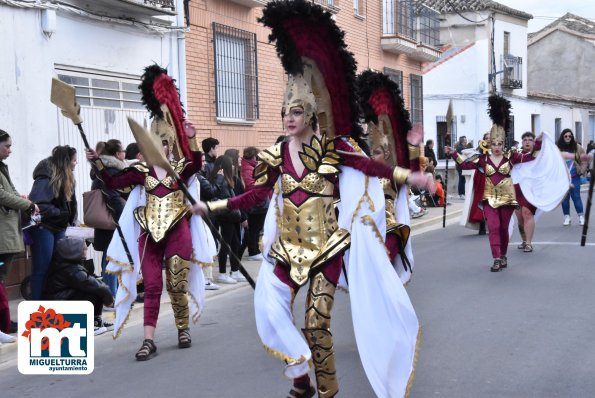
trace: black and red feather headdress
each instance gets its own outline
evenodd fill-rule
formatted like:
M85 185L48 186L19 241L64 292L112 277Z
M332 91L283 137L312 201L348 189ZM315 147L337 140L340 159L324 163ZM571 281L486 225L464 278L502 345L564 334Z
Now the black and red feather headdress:
M355 95L355 82L356 64L353 54L348 51L344 39L344 32L340 30L333 19L331 14L318 5L305 0L285 0L283 1L272 1L267 4L259 21L272 30L268 40L275 43L278 55L286 72L290 75L306 74L313 76L310 80L312 91L317 101L317 113L322 131L327 133L330 137L339 136L349 136L360 140L362 132L359 122L357 102Z
M173 78L167 74L167 70L162 68L156 63L145 68L144 73L141 78L141 84L139 85L142 95L141 99L153 119L152 131L160 136L162 139L173 140L170 144L174 154L179 160L182 156L187 159L191 158L191 152L187 137L185 133L184 124L185 117L183 108L180 99L180 95Z
M407 136L412 127L409 114L406 108L398 85L383 73L368 70L361 73L357 79L357 89L364 121L369 124L368 135L375 143L386 140L390 151L393 163L401 167L409 168L409 156Z

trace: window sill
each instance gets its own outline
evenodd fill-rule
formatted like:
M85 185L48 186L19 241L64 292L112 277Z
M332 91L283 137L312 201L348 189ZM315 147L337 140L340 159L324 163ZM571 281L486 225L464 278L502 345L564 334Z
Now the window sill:
M252 126L257 122L255 121L250 121L237 119L217 118L216 117L217 124L228 125L235 125Z
M365 16L361 15L356 12L355 11L354 16L355 18L359 20L364 21L366 19Z

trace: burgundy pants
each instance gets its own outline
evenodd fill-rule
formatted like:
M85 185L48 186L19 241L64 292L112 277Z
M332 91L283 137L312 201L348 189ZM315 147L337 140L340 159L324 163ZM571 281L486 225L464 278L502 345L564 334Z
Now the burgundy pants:
M343 252L333 257L323 264L316 268L315 272L312 274L317 274L318 272L322 272L329 282L336 286L339 280L342 268L342 260ZM274 270L274 274L284 283L294 290L296 294L300 287L289 277L289 270L279 263L277 263Z
M163 287L162 265L163 261L175 255L179 256L185 260L190 260L192 252L192 246L191 235L188 220L185 218L179 221L166 235L160 242L156 243L145 230L143 231L139 240L139 252L141 260L141 268L144 285L144 325L156 327L160 306L160 300Z
M497 208L491 207L488 203L484 203L484 212L489 232L489 240L493 258L500 258L506 255L509 241L508 227L514 210L514 206L504 206Z
M399 253L399 239L401 239L394 234L390 233L388 235L387 233L385 245L389 253L389 257L392 264L393 263Z

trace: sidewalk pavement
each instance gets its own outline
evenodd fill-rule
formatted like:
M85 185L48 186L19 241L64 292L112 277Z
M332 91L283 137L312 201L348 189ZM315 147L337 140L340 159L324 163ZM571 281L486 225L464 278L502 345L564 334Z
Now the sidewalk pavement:
M420 235L431 230L442 228L443 211L443 207L428 207L425 214L421 217L412 219L412 236ZM462 212L464 200L456 198L449 198L447 208L447 225L458 221ZM205 298L207 301L215 297L240 288L250 288L249 284L245 282L231 285L214 282L219 285L220 290L205 290ZM13 349L16 353L17 343L0 344L0 365L16 354L9 354ZM260 261L248 261L243 259L242 264L255 280L260 266ZM24 299L20 298L9 301L12 320L17 320L18 308L18 304ZM145 306L141 303L135 303L133 308L131 317L142 317L142 308ZM170 305L170 299L164 287L162 294L161 302L162 308ZM106 321L113 322L114 316L114 312L103 312L103 316ZM213 267L213 275L215 279L218 273L216 262Z

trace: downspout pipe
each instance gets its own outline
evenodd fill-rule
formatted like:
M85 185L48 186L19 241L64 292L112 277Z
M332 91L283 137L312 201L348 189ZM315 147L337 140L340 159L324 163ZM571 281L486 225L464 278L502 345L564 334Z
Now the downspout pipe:
M185 38L185 31L181 29L176 30L177 40L177 53L178 75L178 87L180 92L181 100L185 108L186 112L188 112L187 87L186 61ZM181 27L185 26L184 11L184 0L176 0L176 26Z

